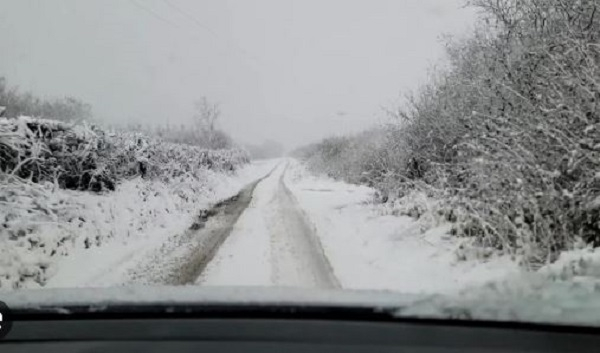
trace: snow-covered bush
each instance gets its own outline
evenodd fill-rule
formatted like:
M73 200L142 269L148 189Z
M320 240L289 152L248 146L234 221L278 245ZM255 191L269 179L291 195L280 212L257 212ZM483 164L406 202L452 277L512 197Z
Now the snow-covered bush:
M398 118L397 125L389 128L375 155L387 162L381 177L374 185L384 193L383 201L404 195L414 187L442 196L446 203L447 217L456 223L455 235L476 237L478 244L518 255L529 265L553 261L561 251L581 240L600 247L600 18L597 14L599 0L564 1L560 0L474 0L470 3L480 9L485 23L469 38L448 42L449 69L437 73L430 83L409 97L408 104L394 114ZM364 165L355 155L341 152L331 156L319 153L326 160L311 165L333 168L350 164ZM357 175L370 172L369 168L348 174L347 169L338 168L339 176L354 182ZM347 150L352 141L345 140L342 148Z
M51 120L22 117L17 119L0 118L0 171L36 182L52 182L62 188L93 191L114 190L116 184L124 179L139 175L145 178L159 178L164 180L184 174L194 176L199 169L209 169L217 171L233 171L239 166L248 162L248 155L240 150L211 150L189 145L170 143L138 133L130 132L107 132L97 127L84 125L73 125Z
M387 133L383 128L369 130L353 136L330 137L318 143L303 147L294 152L296 156L308 161L308 167L316 172L324 173L331 177L354 183L362 183L370 186L381 185L384 180L389 177L393 167L388 156L385 152L388 147L384 145Z
M425 161L425 172L435 186L447 190L454 206L465 211L466 232L479 238L481 243L503 249L514 249L523 254L527 262L541 263L555 259L559 251L568 248L579 238L598 246L600 241L600 208L593 204L600 195L600 182L596 174L600 167L600 117L597 112L600 95L600 49L598 45L600 20L595 16L598 1L498 1L481 0L473 2L487 13L486 17L494 32L479 30L474 37L449 45L451 69L414 102L413 111L406 114L413 157Z
M115 237L125 242L126 238L147 235L156 229L173 228L184 229L199 207L198 200L209 195L221 179L249 161L246 152L239 150L210 150L190 145L170 143L135 132L108 132L93 126L68 124L52 120L22 117L17 119L0 118L0 289L43 285L52 274L53 265L60 256L69 254L72 249L99 246Z
M49 182L39 184L0 173L0 290L24 287L28 288L42 286L52 277L57 269L56 264L65 255L81 254L81 249L92 249L110 243L124 244L142 239L151 243L155 237L176 234L189 226L199 210L206 206L206 199L211 198L224 174L205 170L193 178L185 175L171 179L168 183L158 180L144 180L139 177L121 183L114 192L102 194L61 189ZM83 273L89 269L82 268Z
M50 120L23 117L16 119L0 118L0 171L36 182L50 182L57 183L61 188L99 191L103 189L113 190L116 179L100 161L107 144L100 134L86 126L74 126L56 121Z

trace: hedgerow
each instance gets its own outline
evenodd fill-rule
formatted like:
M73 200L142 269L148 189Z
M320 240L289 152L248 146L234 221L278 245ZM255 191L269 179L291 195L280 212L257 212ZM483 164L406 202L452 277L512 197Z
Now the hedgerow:
M23 117L16 119L0 118L0 172L37 182L53 182L61 188L74 190L107 191L114 190L119 181L139 175L145 178L166 180L185 174L193 176L200 169L232 172L239 166L248 162L248 155L242 150L212 150L190 145L165 142L159 139L134 132L107 132L98 127L89 125L75 125L51 120Z
M395 122L380 133L381 142L374 156L354 152L362 136L332 142L326 140L304 156L314 168L322 171L325 164L339 172L337 176L356 182L365 174L374 173L380 177L372 184L384 194L383 200L392 200L418 188L444 199L444 217L456 223L453 234L474 237L480 245L493 247L502 252L519 255L525 265L536 267L556 259L559 253L581 240L594 246L600 246L600 21L598 0L474 0L469 3L480 10L483 24L468 38L447 43L449 68L438 72L430 83L408 97L406 104L394 114ZM335 166L362 165L361 170L345 170ZM371 160L385 161L377 167L365 162ZM333 155L327 151L337 148L342 150Z
M21 117L17 119L0 118L0 289L43 286L54 273L58 259L71 253L73 249L85 249L100 246L114 239L125 242L130 238L180 231L189 225L205 200L215 189L215 180L233 172L249 161L246 152L239 150L211 150L191 145L171 143L136 132L109 132L95 126L82 124L75 125L51 120Z

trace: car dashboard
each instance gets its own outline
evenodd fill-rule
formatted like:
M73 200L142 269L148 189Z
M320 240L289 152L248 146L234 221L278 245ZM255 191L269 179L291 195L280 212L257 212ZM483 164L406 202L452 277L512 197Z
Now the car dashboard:
M392 311L380 309L289 305L275 306L222 305L218 306L180 305L173 306L127 306L46 308L17 310L12 313L12 329L0 342L0 351L4 353L103 352L305 352L422 352L597 352L600 345L599 330L591 328L494 322L403 318L395 317Z

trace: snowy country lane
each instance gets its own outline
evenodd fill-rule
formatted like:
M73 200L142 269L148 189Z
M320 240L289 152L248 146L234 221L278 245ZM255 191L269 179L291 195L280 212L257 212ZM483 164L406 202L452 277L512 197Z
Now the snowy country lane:
M116 236L100 246L88 249L78 248L72 249L70 254L59 259L54 269L54 273L45 287L56 288L107 287L129 285L177 285L193 283L229 232L239 216L251 201L254 187L282 162L277 160L254 161L234 175L215 174L207 182L207 190L194 196L194 209L184 214L173 212L167 212L162 215L156 212L148 216L132 215L126 220L143 220L153 219L158 226L141 231L135 235L128 236L129 227L117 228ZM130 187L118 191L111 204L124 205L115 208L121 212L129 210L143 209L143 200L134 198L139 191ZM162 197L150 210L170 207L168 197ZM105 229L106 234L113 229ZM95 198L89 203L98 202ZM113 222L115 227L121 225Z
M285 184L284 178L290 162L283 162L266 178L256 186L251 203L241 216L233 228L232 232L198 279L196 284L223 286L231 285L336 288L340 286L310 222L305 217L293 195Z
M504 278L518 273L518 267L506 256L493 258L483 262L473 259L458 261L455 252L461 245L461 240L447 236L448 224L429 224L404 216L395 216L390 206L373 203L373 189L330 179L325 176L312 174L301 162L291 159L256 161L233 183L223 180L229 187L215 194L211 203L198 197L198 212L180 218L175 225L132 239L117 239L100 247L76 251L59 261L56 273L46 286L51 288L86 287L103 287L131 285L261 286L333 289L337 288L399 291L403 293L452 293L468 287Z

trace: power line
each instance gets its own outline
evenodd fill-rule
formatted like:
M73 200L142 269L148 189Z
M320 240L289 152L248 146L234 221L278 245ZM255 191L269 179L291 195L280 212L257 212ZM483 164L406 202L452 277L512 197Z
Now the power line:
M129 0L134 6L149 14L153 17L165 23L175 27L175 28L182 29L180 26L166 18L162 16L158 13L150 8L145 6L146 5L142 5L135 0Z
M172 3L171 1L167 0L162 0L165 4L183 16L192 21L197 25L203 29L209 32L216 37L220 36L209 27L201 22L196 18Z
M218 40L222 40L229 43L229 45L233 47L243 55L248 57L254 61L258 63L260 60L236 44L230 41L231 40L224 39L217 33L188 12L175 5L169 0L162 0L165 4L189 20L196 24L200 28L209 32Z
M213 35L218 41L222 40L218 34L209 27L205 25L200 21L196 18L177 6L176 6L171 2L167 0L162 0L166 5L191 21L203 30L207 31ZM173 27L185 31L185 29L177 23L170 20L159 13L155 11L150 7L143 5L135 0L129 0L135 7L145 12L150 15L156 19ZM254 61L256 63L260 62L257 58L250 54L246 51L238 46L234 43L228 41L230 45L234 47L238 52Z

